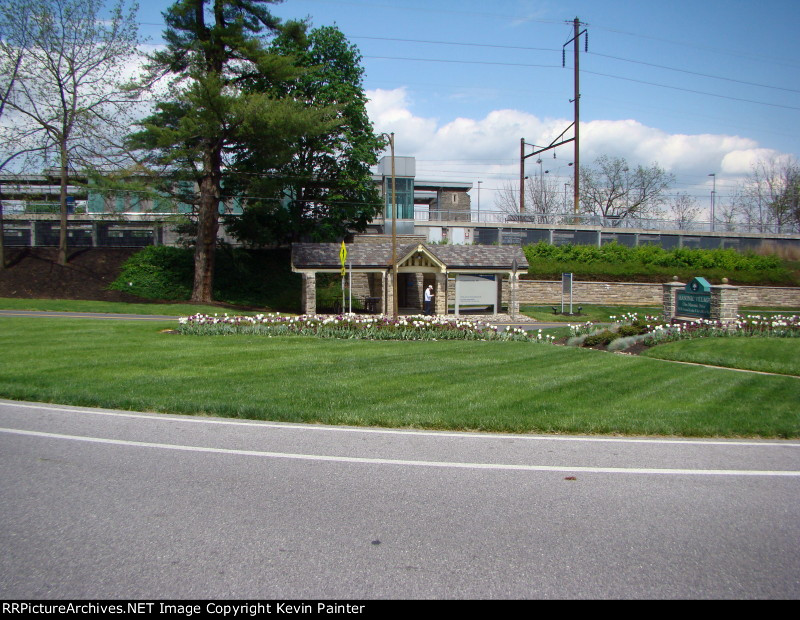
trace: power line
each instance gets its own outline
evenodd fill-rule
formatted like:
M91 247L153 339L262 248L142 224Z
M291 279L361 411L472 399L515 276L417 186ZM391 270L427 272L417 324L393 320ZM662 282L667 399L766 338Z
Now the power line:
M692 75L714 79L727 81L746 85L797 93L800 93L800 90L795 89L763 84L732 78L697 72L643 61L639 61L595 52L589 52L593 55L631 63L674 71Z
M736 97L706 92L693 89L662 84L631 78L587 70L583 70L584 73L644 84L664 88L708 96L743 102L795 110L800 110L800 107L774 103L759 101Z
M646 34L629 32L623 30L599 26L592 24L597 28L618 34L664 42L681 47L698 49L715 53L748 59L771 64L779 64L790 67L799 67L794 63L787 63L780 59L763 56L755 56L732 51L684 42L677 41L661 37Z
M764 88L800 93L800 90L748 81L739 79L705 73L664 65L595 52L589 52L593 55L610 59L678 72L697 76ZM555 48L501 45L466 42L429 40L368 36L351 36L347 38L381 41L386 41L467 47L479 48L557 52L561 50Z
M525 67L556 68L561 68L557 65L533 64L486 61L440 59L424 58L396 57L392 56L376 56L366 55L362 58L421 62L436 62L445 63L468 64L491 65Z
M349 36L350 39L358 39L399 42L444 45L483 48L504 49L530 51L540 51L557 52L561 50L554 48L500 45L492 44L484 44L468 42L441 41L383 37L364 36Z

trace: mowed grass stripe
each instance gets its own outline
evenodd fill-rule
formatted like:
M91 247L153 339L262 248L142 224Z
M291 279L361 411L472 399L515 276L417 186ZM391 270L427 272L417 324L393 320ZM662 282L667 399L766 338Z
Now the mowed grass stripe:
M654 435L800 437L799 382L792 377L775 377L665 363L654 360L565 347L507 342L396 342L342 341L299 337L271 338L252 336L189 337L158 333L175 323L136 324L64 319L0 318L0 397L90 406L300 422L516 432L610 433Z
M681 361L789 375L800 376L800 338L768 338L753 337L749 338L712 338L674 342L659 346L647 352L647 356L661 359Z

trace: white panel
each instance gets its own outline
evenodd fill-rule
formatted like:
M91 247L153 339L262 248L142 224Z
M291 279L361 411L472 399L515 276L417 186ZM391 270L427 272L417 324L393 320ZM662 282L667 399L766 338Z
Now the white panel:
M432 243L439 243L442 239L442 227L428 227L428 241Z

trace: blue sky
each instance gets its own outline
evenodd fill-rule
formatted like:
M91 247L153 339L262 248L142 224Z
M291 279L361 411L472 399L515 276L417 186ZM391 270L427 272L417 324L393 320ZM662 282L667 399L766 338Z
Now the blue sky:
M577 16L588 30L588 52L581 51L581 163L585 165L601 154L625 157L632 164L658 163L676 176L675 190L693 194L701 207L708 207L712 172L716 174L718 197L722 201L758 158L800 155L800 38L796 33L800 17L800 3L795 0L674 0L662 2L541 0L435 0L427 2L420 0L287 0L272 11L283 18L310 18L314 26L337 25L362 52L371 116L378 131L395 132L398 154L418 157L418 177L482 182L482 205L490 209L494 190L514 181L519 171L519 138L535 144L548 143L573 120L572 46L567 48L566 68L562 68L562 47L572 36L572 20ZM160 42L161 16L169 1L140 1L141 28L154 45ZM554 174L566 175L572 158L571 145L558 149L556 161L546 161Z

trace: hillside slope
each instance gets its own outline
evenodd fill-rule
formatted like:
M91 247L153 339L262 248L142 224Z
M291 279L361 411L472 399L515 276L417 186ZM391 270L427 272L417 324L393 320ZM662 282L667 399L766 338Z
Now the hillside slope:
M18 298L75 299L142 303L147 301L122 292L106 290L108 285L119 275L121 266L138 248L103 248L77 249L70 252L67 266L57 265L57 248L5 248L7 268L0 270L0 297Z

